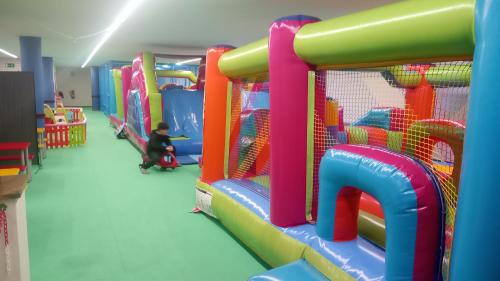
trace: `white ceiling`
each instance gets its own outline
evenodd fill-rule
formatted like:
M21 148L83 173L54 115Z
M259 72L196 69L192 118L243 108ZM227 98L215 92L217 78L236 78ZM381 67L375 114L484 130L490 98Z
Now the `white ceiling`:
M326 19L393 2L398 0L177 0L145 0L132 16L125 22L96 55L89 65L97 65L111 59L120 60L131 60L137 51L147 50L157 53L194 55L203 54L205 49L212 45L224 43L239 46L266 36L269 24L278 17L296 14L306 14ZM58 66L80 66L91 51L100 38L99 33L111 24L116 14L127 0L0 0L0 47L19 56L19 35L42 36L42 51L44 56L53 56Z

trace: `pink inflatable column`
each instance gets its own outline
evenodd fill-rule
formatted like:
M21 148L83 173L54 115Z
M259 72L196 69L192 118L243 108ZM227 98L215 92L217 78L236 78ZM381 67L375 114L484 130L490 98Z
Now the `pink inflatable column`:
M131 85L132 71L132 67L130 66L124 66L121 68L122 80L123 101L124 103L124 119L125 123L127 121L128 109L128 93L130 89Z
M301 60L295 53L293 46L295 35L301 27L306 24L319 21L319 19L307 16L298 15L281 18L273 22L270 28L269 45L270 110L271 158L271 222L276 225L285 227L306 223L306 175L307 141L308 89L308 73L310 66Z

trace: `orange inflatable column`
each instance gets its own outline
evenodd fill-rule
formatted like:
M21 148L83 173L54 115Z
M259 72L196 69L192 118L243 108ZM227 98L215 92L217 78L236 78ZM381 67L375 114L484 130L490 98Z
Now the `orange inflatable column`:
M413 89L408 89L406 92L406 109L415 114L417 120L428 119L433 117L434 106L435 98L435 92L433 87L427 81L424 76L419 85Z
M224 161L226 133L226 109L228 84L229 80L225 75L221 73L218 67L219 58L226 52L234 48L230 46L218 45L208 49L206 57L205 79L204 108L203 150L202 155L203 164L202 167L201 180L208 183L224 178Z

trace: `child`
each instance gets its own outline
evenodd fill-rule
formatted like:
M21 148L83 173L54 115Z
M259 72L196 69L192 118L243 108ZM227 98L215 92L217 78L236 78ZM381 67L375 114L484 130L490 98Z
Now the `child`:
M146 170L158 163L165 151L168 151L175 155L175 148L172 144L170 139L168 135L168 131L169 127L167 123L163 122L160 122L157 127L157 129L153 131L149 137L149 140L147 146L147 151L148 161L144 160L142 164L139 165L140 171L144 174L150 173Z
M64 96L64 95L62 91L59 91L56 95L55 100L56 98L56 108L64 108L63 102Z

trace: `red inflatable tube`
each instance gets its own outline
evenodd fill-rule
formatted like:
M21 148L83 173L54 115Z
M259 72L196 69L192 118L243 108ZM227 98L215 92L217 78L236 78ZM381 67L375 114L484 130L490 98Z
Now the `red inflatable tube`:
M370 195L366 193L362 193L360 201L360 204L359 209L363 211L376 216L382 219L384 219L383 209L381 207L378 201Z

